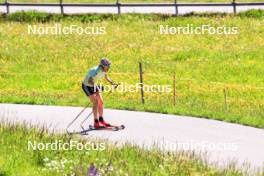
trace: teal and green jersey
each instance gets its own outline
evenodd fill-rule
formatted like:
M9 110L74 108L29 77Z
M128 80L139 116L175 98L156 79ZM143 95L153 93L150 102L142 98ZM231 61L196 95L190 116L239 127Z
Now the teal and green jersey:
M97 81L102 78L105 77L106 73L102 71L102 69L98 66L91 68L87 73L83 81L83 83L84 85L92 87L94 85L90 85L88 82L91 77L96 85L96 83Z

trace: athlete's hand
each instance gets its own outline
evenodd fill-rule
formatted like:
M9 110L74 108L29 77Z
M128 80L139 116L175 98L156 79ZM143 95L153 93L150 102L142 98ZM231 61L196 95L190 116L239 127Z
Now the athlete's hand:
M116 88L121 84L115 83L113 81L112 85L115 87L113 88Z

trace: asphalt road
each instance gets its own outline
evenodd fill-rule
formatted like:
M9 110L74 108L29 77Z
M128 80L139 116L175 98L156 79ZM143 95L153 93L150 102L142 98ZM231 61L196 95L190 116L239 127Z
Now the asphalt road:
M106 139L119 145L129 142L147 148L151 148L154 144L164 150L168 150L172 151L179 150L191 150L200 153L207 153L207 158L209 163L224 166L228 163L235 161L239 166L244 167L243 164L250 165L252 169L258 167L264 167L264 130L251 127L234 124L213 120L191 117L142 112L138 112L106 109L105 112L105 119L113 124L123 124L127 127L124 130L115 132L109 131L91 131L88 136L97 138ZM4 104L0 104L0 117L11 121L26 122L39 125L45 125L51 130L55 130L58 132L64 132L69 122L83 109L79 107L45 106L35 105L26 105ZM70 131L77 131L81 130L79 123L90 113L91 109L87 109L77 122L71 127ZM85 125L92 124L92 117L88 121Z
M121 7L121 13L156 13L171 14L175 14L175 8L173 7ZM117 7L76 7L70 6L68 7L64 7L64 13L70 14L81 13L117 13L118 11ZM196 7L192 6L194 7L179 7L179 14L184 14L192 12L220 12L233 13L233 7L220 6L214 7ZM60 13L60 7L44 7L22 6L10 6L10 13L13 13L17 11L26 10L24 11L30 10L34 10L47 12L52 13ZM238 6L237 8L237 12L245 11L251 9L264 9L264 5L262 6ZM0 6L0 12L6 13L6 7L4 6Z

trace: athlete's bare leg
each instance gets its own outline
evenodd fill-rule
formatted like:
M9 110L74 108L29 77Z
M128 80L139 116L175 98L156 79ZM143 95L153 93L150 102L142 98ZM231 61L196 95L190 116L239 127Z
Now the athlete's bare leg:
M98 100L96 94L92 94L94 95L89 96L89 98L93 105L93 109L92 107L93 112L94 120L98 119Z

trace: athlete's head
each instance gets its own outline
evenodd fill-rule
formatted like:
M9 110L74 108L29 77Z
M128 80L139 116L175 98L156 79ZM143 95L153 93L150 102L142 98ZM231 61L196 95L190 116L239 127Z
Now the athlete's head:
M111 63L107 58L102 58L100 62L100 66L101 66L103 71L106 72L108 72L110 67Z

